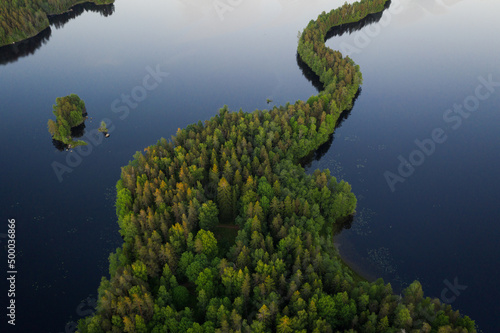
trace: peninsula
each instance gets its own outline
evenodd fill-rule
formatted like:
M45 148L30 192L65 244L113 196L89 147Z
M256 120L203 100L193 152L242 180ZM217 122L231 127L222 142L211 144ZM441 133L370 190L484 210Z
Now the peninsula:
M415 281L400 295L395 295L389 283L363 281L343 264L333 243L333 230L342 219L354 213L357 201L348 183L336 180L327 170L307 174L298 162L329 139L343 111L349 109L362 82L362 76L358 66L349 58L325 46L325 37L332 27L358 21L370 14L384 11L387 0L361 0L320 15L309 23L300 36L297 54L323 82L323 91L307 100L250 113L230 111L225 105L212 119L179 129L170 142L164 139L134 155L134 160L124 167L117 185L116 212L124 244L110 255L109 277L102 277L96 313L79 321L78 332L409 332L476 332L475 322L436 299L425 298L420 283Z

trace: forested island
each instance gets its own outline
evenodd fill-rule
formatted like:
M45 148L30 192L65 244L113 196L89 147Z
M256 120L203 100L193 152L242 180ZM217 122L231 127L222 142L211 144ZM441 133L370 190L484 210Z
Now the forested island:
M84 124L87 114L84 101L76 94L72 94L67 96L56 98L56 103L53 107L53 113L56 117L56 121L49 119L47 124L49 133L52 135L53 140L59 141L65 145L70 147L74 147L88 144L85 141L73 139L72 130L73 129Z
M114 0L23 0L18 0L14 1L0 1L0 46L11 44L37 35L45 29L49 27L49 21L48 16L66 12L72 7L80 3L90 2L101 5L114 3Z
M356 199L348 182L338 181L326 170L307 175L298 162L329 139L343 111L349 110L362 82L361 69L350 59L326 47L324 41L329 30L336 26L358 21L366 16L383 10L388 0L362 0L351 5L346 4L311 21L299 37L298 56L320 78L324 90L307 100L250 113L229 111L225 106L212 119L179 129L170 142L164 139L134 155L134 160L124 167L117 185L116 211L124 245L110 255L109 279L102 277L95 315L80 320L78 332L280 332L476 332L474 321L436 299L425 297L419 282L415 281L400 295L395 295L390 285L380 279L375 282L364 281L343 264L333 244L333 232L342 219L355 213Z

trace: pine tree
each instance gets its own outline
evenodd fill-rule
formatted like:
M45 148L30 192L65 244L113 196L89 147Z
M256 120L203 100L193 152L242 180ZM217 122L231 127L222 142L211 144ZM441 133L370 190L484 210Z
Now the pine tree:
M233 222L233 193L230 185L224 177L222 177L218 184L217 196L217 200L219 209L219 215L220 221L224 224L229 224Z
M195 238L195 249L197 253L206 255L207 258L211 259L217 255L218 251L217 241L214 236L212 232L201 229L197 234Z
M58 130L57 125L55 121L51 119L49 119L48 122L48 130L50 134L54 137L58 132Z
M200 228L207 230L213 230L218 225L219 221L219 211L216 204L210 200L207 202L202 204L199 214L199 224Z

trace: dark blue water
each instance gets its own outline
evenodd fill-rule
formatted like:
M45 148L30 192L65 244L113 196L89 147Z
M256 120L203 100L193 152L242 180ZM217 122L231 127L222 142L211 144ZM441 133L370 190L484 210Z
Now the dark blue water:
M179 127L212 117L222 105L246 111L268 108L267 97L276 105L315 95L316 89L303 75L296 61L297 32L319 13L339 6L344 1L243 1L231 11L218 14L211 3L191 0L170 2L118 0L112 14L81 10L81 16L58 23L37 42L24 48L34 51L20 58L21 51L0 56L0 137L3 157L0 168L2 233L6 233L6 219L15 217L18 255L16 289L17 319L16 332L73 332L69 323L89 313L101 276L107 274L107 255L121 244L114 211L114 186L120 175L120 169L136 152L164 137L169 138ZM494 15L499 6L493 1L460 1L448 6L435 1L408 1L366 46L359 47L350 55L362 68L365 84L353 110L338 132L328 153L311 167L328 168L351 183L359 201L357 221L338 240L345 257L371 274L383 277L397 287L419 278L428 296L441 297L446 280L468 286L454 299L453 306L477 320L485 332L494 332L498 292L493 282L499 277L495 267L500 254L496 240L500 233L496 220L500 215L494 195L500 182L493 169L498 165L498 112L500 93L495 92L455 131L443 119L443 112L475 92L479 75L500 81L500 68L495 58L500 46L493 33L499 28ZM87 136L97 129L103 118L111 130L111 138L91 137L89 146L70 152L60 152L53 146L46 126L56 97L76 93L85 100L91 121L86 122ZM399 154L407 158L415 148L414 140L430 138L434 128L443 128L448 138L392 193L384 177L384 171L397 172ZM354 34L329 40L330 47L356 43ZM63 168L58 177L53 165ZM475 24L463 24L466 16Z

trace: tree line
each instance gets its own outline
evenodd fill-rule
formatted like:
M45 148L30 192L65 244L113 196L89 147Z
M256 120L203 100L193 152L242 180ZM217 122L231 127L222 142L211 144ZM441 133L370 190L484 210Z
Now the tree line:
M48 15L53 15L62 13L67 11L73 6L80 3L88 2L92 2L99 5L114 3L114 0L28 0L14 0L10 1L0 1L0 46L11 44L34 36L49 27L49 22Z
M419 282L414 282L400 295L395 295L390 285L380 279L372 283L361 280L342 262L333 244L333 231L341 219L355 213L356 199L348 183L336 180L327 170L306 174L298 161L329 139L343 110L349 109L362 81L361 73L352 60L324 46L324 37L332 27L356 21L371 13L379 12L384 8L385 0L363 0L322 14L303 31L299 40L298 55L320 78L325 90L307 100L250 113L230 111L225 105L212 119L179 129L169 142L166 138L134 155L133 161L123 168L117 186L116 212L124 245L110 255L109 278L103 277L98 292L98 304L95 315L80 320L78 332L110 332L280 332L476 332L474 321L436 299L425 297ZM229 239L230 247L220 246Z

